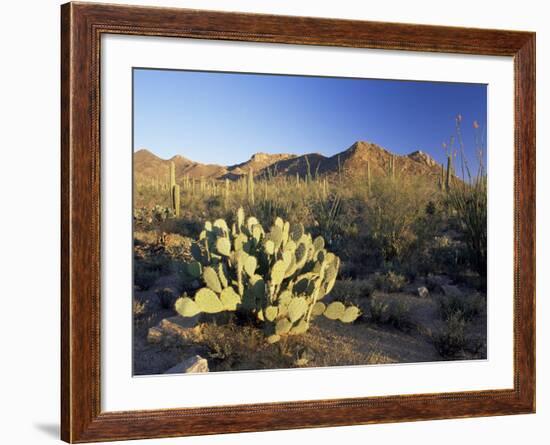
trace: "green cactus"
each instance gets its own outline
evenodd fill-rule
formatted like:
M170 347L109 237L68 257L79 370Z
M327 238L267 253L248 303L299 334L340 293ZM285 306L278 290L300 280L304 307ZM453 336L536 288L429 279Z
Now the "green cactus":
M169 182L168 189L170 197L170 203L172 211L175 217L179 217L180 213L180 186L176 183L175 166L174 162L170 160L169 169Z
M170 189L170 191L175 184L176 186L175 171L175 165L173 161L170 161L169 183Z
M269 231L265 231L255 217L245 218L244 210L240 208L231 227L223 220L217 220L213 223L207 221L199 238L192 246L193 259L187 263L182 272L184 280L189 283L189 288L201 287L191 298L186 295L176 301L175 308L180 315L188 317L203 313L217 313L225 311L241 311L253 316L263 325L267 341L273 343L288 335L298 335L307 331L314 318L323 315L330 319L351 323L361 314L356 306L346 307L337 301L327 305L319 301L333 289L341 261L336 255L327 251L324 239L320 237L313 239L300 223L292 226L281 218L276 218ZM203 283L197 285L197 280Z
M205 267L203 271L203 277L204 281L208 288L217 293L221 293L222 289L221 283L218 276L217 272L211 267Z
M346 308L345 307L341 302L333 302L328 306L324 313L324 316L329 319L334 320L340 319L344 316Z
M253 169L250 169L248 173L247 184L247 194L248 200L251 205L254 205L254 178Z
M195 302L200 310L201 311L207 313L217 313L221 312L225 310L223 305L216 292L208 288L201 288L195 295Z
M176 184L172 186L171 192L172 202L171 201L173 211L175 216L178 217L180 216L180 186Z
M225 209L229 208L229 204L230 186L230 182L228 178L225 179L224 198Z
M388 170L388 174L389 176L392 180L395 179L395 156L393 155L391 155L389 161Z
M200 309L197 303L193 300L187 297L181 297L176 301L175 306L176 311L180 314L185 317L192 317L200 313Z

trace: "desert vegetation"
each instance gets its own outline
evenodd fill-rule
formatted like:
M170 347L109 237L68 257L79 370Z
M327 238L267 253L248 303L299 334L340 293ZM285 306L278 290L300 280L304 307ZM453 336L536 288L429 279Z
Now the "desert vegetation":
M372 143L356 142L347 150L329 158L313 153L304 156L256 154L248 162L228 167L195 163L179 156L165 161L142 149L134 154L134 373L139 374L163 373L197 355L207 360L210 371L369 364L486 358L487 185L482 142L478 142L479 164L467 165L462 139L462 117L456 117L456 134L443 147L447 160L442 166L420 150L400 157Z

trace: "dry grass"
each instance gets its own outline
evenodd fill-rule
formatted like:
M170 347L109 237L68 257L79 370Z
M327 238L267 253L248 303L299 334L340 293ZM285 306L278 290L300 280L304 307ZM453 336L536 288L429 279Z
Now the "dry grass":
M313 367L344 366L389 363L396 362L392 358L386 355L378 348L366 349L361 346L359 338L351 338L320 326L312 326L308 332L300 336L291 336L284 338L278 344L266 344L264 335L260 329L250 326L241 326L231 322L224 325L217 325L210 323L205 323L201 325L194 342L206 346L210 352L208 357L212 371L226 371L262 369L278 369L302 367Z

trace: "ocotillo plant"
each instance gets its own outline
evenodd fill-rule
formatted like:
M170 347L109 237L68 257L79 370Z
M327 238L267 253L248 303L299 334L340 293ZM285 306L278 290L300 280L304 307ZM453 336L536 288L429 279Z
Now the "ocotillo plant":
M447 192L450 190L451 186L452 177L453 173L452 156L450 153L447 158L447 167L445 184L445 188Z
M312 179L311 169L309 160L307 155L305 155L305 159L307 170L305 178L306 180L306 184L307 184L311 183Z
M255 216L246 220L243 209L239 208L235 221L230 228L224 219L218 219L214 223L206 222L197 242L192 245L192 253L194 260L186 264L184 270L184 280L190 283L200 281L203 286L191 297L184 295L175 302L175 310L184 317L192 317L202 312L215 313L226 311L239 311L255 318L262 324L268 343L278 342L282 336L302 334L308 330L313 319L321 315L333 320L351 323L360 315L359 307L348 306L336 301L326 304L321 301L332 289L335 283L341 259L326 250L323 237L312 238L310 234L305 232L302 224L291 225L279 217L275 219L274 224L267 234Z

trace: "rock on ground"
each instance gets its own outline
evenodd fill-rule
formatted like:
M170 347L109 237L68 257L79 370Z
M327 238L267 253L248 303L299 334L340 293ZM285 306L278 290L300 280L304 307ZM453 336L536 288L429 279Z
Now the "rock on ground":
M162 342L163 338L170 337L178 338L182 340L194 339L195 331L198 321L198 317L189 317L173 316L175 317L166 318L161 321L158 326L150 328L148 332L147 339L149 343L158 343Z
M420 298L428 298L429 296L429 292L427 288L428 287L422 286L417 289L417 293Z
M164 372L164 374L172 374L195 373L200 373L209 372L209 369L207 360L198 355L193 356L188 358Z

